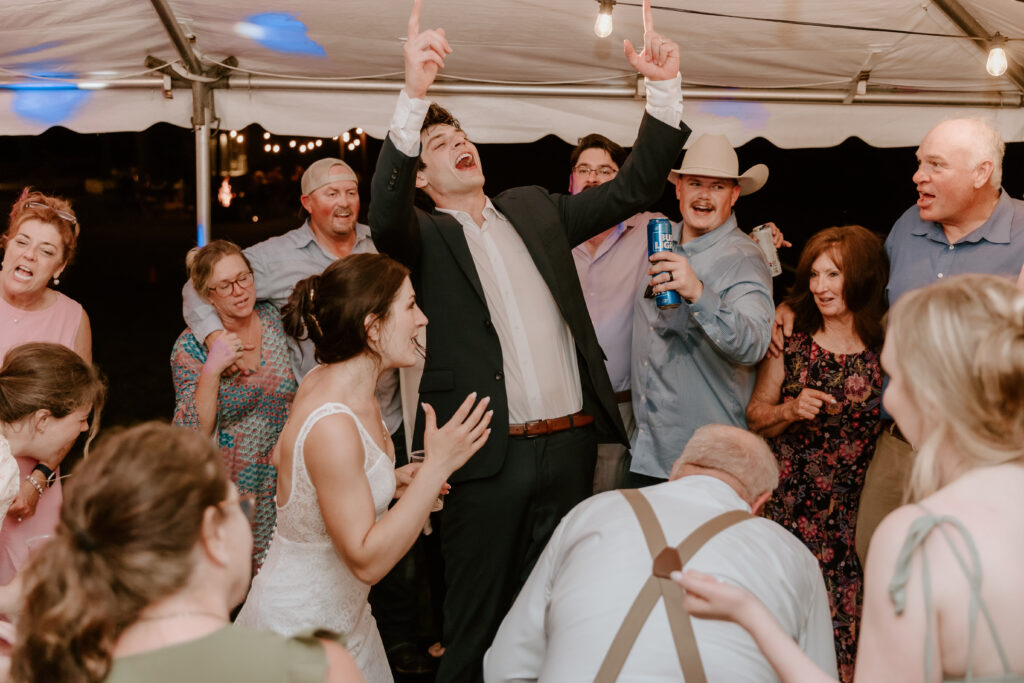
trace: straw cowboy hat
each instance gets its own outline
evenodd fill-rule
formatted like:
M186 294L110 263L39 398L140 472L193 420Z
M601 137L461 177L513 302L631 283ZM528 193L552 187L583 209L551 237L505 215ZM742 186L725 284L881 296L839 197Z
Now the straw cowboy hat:
M753 193L762 188L768 179L769 171L766 165L758 164L750 168L743 175L738 174L738 159L735 151L724 135L704 134L697 139L684 155L681 167L670 172L668 181L675 185L680 175L690 175L732 179L738 182L741 196Z

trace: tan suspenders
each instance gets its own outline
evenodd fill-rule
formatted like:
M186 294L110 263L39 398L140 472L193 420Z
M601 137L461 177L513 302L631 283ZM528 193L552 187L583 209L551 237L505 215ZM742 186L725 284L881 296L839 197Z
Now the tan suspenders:
M619 628L595 679L595 683L613 683L617 678L639 633L659 598L663 598L681 667L686 683L707 683L689 615L683 607L684 592L680 586L668 578L669 572L682 568L707 541L721 531L752 516L743 510L730 511L711 519L696 529L675 548L668 546L660 525L647 499L636 489L620 490L631 506L639 522L654 562L652 574L645 583Z

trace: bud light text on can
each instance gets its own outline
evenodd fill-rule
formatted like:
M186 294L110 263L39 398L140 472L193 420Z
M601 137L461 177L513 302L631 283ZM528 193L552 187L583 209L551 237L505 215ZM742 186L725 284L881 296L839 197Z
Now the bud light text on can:
M750 234L755 237L758 244L768 264L771 276L776 277L782 273L782 268L773 239L771 227L768 223L754 227Z
M672 234L672 227L670 221L666 218L656 218L649 220L647 228L648 244L648 256L661 252L672 251L674 242ZM654 298L657 306L663 309L670 309L679 307L682 300L680 294L673 289L655 294Z

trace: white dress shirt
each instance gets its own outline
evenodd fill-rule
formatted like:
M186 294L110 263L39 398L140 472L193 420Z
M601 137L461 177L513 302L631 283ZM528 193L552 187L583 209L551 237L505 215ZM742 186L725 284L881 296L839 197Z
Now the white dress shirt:
M652 560L635 514L621 493L613 491L594 496L574 508L561 522L499 630L483 664L486 683L510 681L592 682L622 621L651 572ZM828 598L817 560L798 539L774 522L760 517L731 526L708 541L686 566L748 589L766 605L786 631L828 675L837 675ZM643 489L671 545L676 545L706 520L730 510L751 509L730 486L713 477L694 475ZM766 682L779 680L748 633L737 624L693 618L694 631L708 681ZM682 675L665 609L660 599L644 624L618 679L632 682L681 681Z
M484 224L479 227L467 212L438 209L453 216L462 226L502 350L510 424L558 417L578 412L582 407L582 393L574 340L571 331L526 247L512 223L497 210L488 197L484 212ZM420 131L429 106L428 99L411 99L402 89L388 132L397 150L410 157L418 156L420 151ZM648 113L671 125L678 126L683 111L679 75L673 80L648 83Z

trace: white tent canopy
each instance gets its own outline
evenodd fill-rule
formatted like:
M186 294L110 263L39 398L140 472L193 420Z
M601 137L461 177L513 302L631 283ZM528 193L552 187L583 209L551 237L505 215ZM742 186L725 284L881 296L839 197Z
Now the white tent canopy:
M137 131L162 121L190 128L194 112L190 82L202 82L212 93L212 113L221 127L240 129L253 122L279 134L330 136L358 125L377 138L385 133L402 76L402 43L411 2L368 0L39 0L6 1L0 63L0 134L36 134L56 124L81 132ZM654 0L656 29L680 43L688 124L699 132L724 132L736 146L760 135L783 147L829 146L855 135L876 146L914 145L934 122L959 114L993 116L1009 141L1024 141L1024 117L1021 110L1024 75L1013 59L1024 54L1024 4L1015 0L790 0L770 2L743 0ZM615 29L608 39L594 36L597 0L424 0L423 26L445 26L454 51L432 96L451 108L478 142L524 142L552 133L570 141L595 130L626 144L631 143L641 107L636 78L621 52L622 39L642 40L641 12L636 2L619 2L614 8ZM985 72L985 44L965 37L967 31L986 38L998 32L1009 38L1010 71L996 79ZM170 36L179 27L187 42L182 51ZM173 80L155 69L167 63ZM162 7L171 17L166 25L157 12Z

